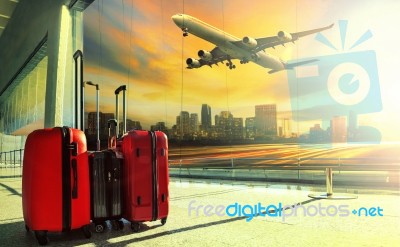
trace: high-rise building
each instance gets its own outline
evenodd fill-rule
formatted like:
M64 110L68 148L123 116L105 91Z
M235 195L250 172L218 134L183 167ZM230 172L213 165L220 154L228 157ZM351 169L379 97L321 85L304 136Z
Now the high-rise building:
M280 137L289 138L292 136L291 129L291 124L290 119L286 118L284 118L283 120L282 118L282 123Z
M230 139L234 136L232 135L233 127L233 115L228 111L221 111L221 113L220 114L215 116L215 124L217 133L219 138L226 139Z
M277 114L276 105L274 104L266 104L264 105L259 105L255 106L255 121L256 137L272 137L272 138L277 136Z
M142 130L142 127L140 121L134 121L130 119L125 120L127 121L126 126L126 130L129 131L134 129L137 130Z
M250 139L254 138L255 134L255 118L253 117L247 117L245 121L245 136Z
M309 135L309 142L312 143L326 143L328 140L328 135L326 131L321 128L320 124L315 124L314 126L310 128Z
M354 111L350 111L349 114L348 124L348 128L353 130L357 129L358 125L357 115Z
M215 127L218 127L219 125L220 120L219 122L220 115L219 117L219 115L215 115L214 119L215 125Z
M99 128L100 130L99 135L102 136L108 136L108 120L110 119L114 119L114 114L112 113L105 113L99 112ZM95 112L89 112L88 115L88 119L87 124L88 122L87 129L87 135L96 135L97 125L97 113Z
M348 130L347 137L348 141L353 142L351 141L356 141L357 137L357 133L358 125L357 115L354 111L350 111L348 119L348 127L347 132Z
M160 122L156 123L157 124L151 126L151 131L157 131L155 130L161 131L165 133L167 133L167 128L165 124L165 122Z
M190 133L193 133L198 132L199 121L198 120L198 114L196 113L191 113L190 116Z
M346 121L346 117L342 116L335 116L331 121L331 134L332 142L335 143L342 143L347 142L347 134Z
M95 112L89 112L88 115L87 127L87 131L86 134L89 135L96 135L97 121L97 113ZM99 117L101 118L101 113L99 113Z
M181 111L180 115L176 118L177 131L178 135L182 137L190 134L190 121L189 112L185 111Z
M131 130L142 130L142 125L141 127L140 121L134 121L130 119L126 119L126 132L127 132ZM123 122L120 122L119 125L119 133L122 134L123 134Z
M210 106L206 104L202 104L201 113L201 121L202 129L207 131L208 130L210 129L212 125L212 121L211 108Z
M232 139L236 140L240 140L243 139L244 135L243 124L243 118L233 118L232 135Z

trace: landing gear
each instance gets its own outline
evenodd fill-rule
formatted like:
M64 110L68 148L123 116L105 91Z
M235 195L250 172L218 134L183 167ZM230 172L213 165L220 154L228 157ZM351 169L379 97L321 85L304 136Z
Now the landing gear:
M245 59L240 60L240 64L246 64L250 61L249 60L244 58Z
M227 64L226 62L226 66L230 67L228 68L230 69L234 69L237 67L230 61L229 60Z
M181 30L183 31L183 37L187 37L188 35L188 28L187 27L183 27Z

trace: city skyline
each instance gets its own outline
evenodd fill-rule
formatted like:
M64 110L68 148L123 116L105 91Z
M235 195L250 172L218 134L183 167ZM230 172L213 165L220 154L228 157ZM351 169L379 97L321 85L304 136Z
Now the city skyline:
M353 111L349 112L348 116L336 116L332 118L329 125L325 129L321 127L322 123L314 121L313 125L310 125L307 131L300 133L293 132L291 128L291 123L292 119L287 118L277 119L277 104L254 105L254 115L246 117L235 117L233 113L229 111L222 111L218 114L214 114L214 125L209 117L212 113L212 107L208 104L202 104L200 107L200 114L182 110L176 117L176 121L171 125L167 125L166 122L160 121L153 124L146 130L160 130L164 132L172 139L180 139L184 137L187 139L242 139L249 139L266 138L272 140L278 138L284 139L297 138L303 142L319 143L332 142L339 143L356 141L373 141L380 140L378 136L372 136L365 132L364 128L359 128L357 120L357 114ZM114 118L114 113L104 113L100 112L100 131L103 138L108 134L107 121ZM86 119L88 128L84 131L89 135L95 136L96 132L96 127L95 122L96 116L96 112L89 112ZM127 131L134 129L143 129L140 120L135 120L127 119ZM122 133L122 122L120 122L120 133ZM204 127L202 123L207 123ZM199 115L204 117L199 118Z

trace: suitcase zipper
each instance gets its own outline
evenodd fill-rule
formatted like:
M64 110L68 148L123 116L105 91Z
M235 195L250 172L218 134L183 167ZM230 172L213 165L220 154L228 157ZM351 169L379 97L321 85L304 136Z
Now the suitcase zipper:
M63 127L59 129L61 129L62 133L62 223L63 227L62 231L67 231L71 230L71 184L70 151L69 147L70 145L70 132L68 127Z
M157 157L157 149L156 136L155 132L149 131L150 136L151 140L152 164L152 187L153 198L152 196L153 201L152 206L153 204L152 213L152 221L153 221L157 220L158 216L158 179L157 174L158 176Z

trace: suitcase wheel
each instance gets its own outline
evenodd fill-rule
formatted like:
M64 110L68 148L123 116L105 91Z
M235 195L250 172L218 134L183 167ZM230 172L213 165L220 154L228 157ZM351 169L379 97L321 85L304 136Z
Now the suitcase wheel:
M101 233L104 232L104 231L107 227L107 223L105 222L100 223L102 224L95 224L95 230L97 233Z
M37 240L40 245L47 245L48 241L49 241L47 236L47 232L45 231L35 231L35 235Z
M124 222L121 220L118 221L119 227L120 228L118 229L123 230L124 226Z
M131 225L131 229L135 232L139 232L140 228L140 224L137 222L132 222Z
M112 226L114 230L123 230L124 226L124 224L122 220L114 220L116 221L112 221Z
M82 227L82 229L83 233L86 238L91 238L92 234L90 230L89 225L86 225Z
M167 217L161 219L161 224L164 225L165 225L166 221L167 221Z
M25 223L25 228L28 233L30 230L30 229Z

